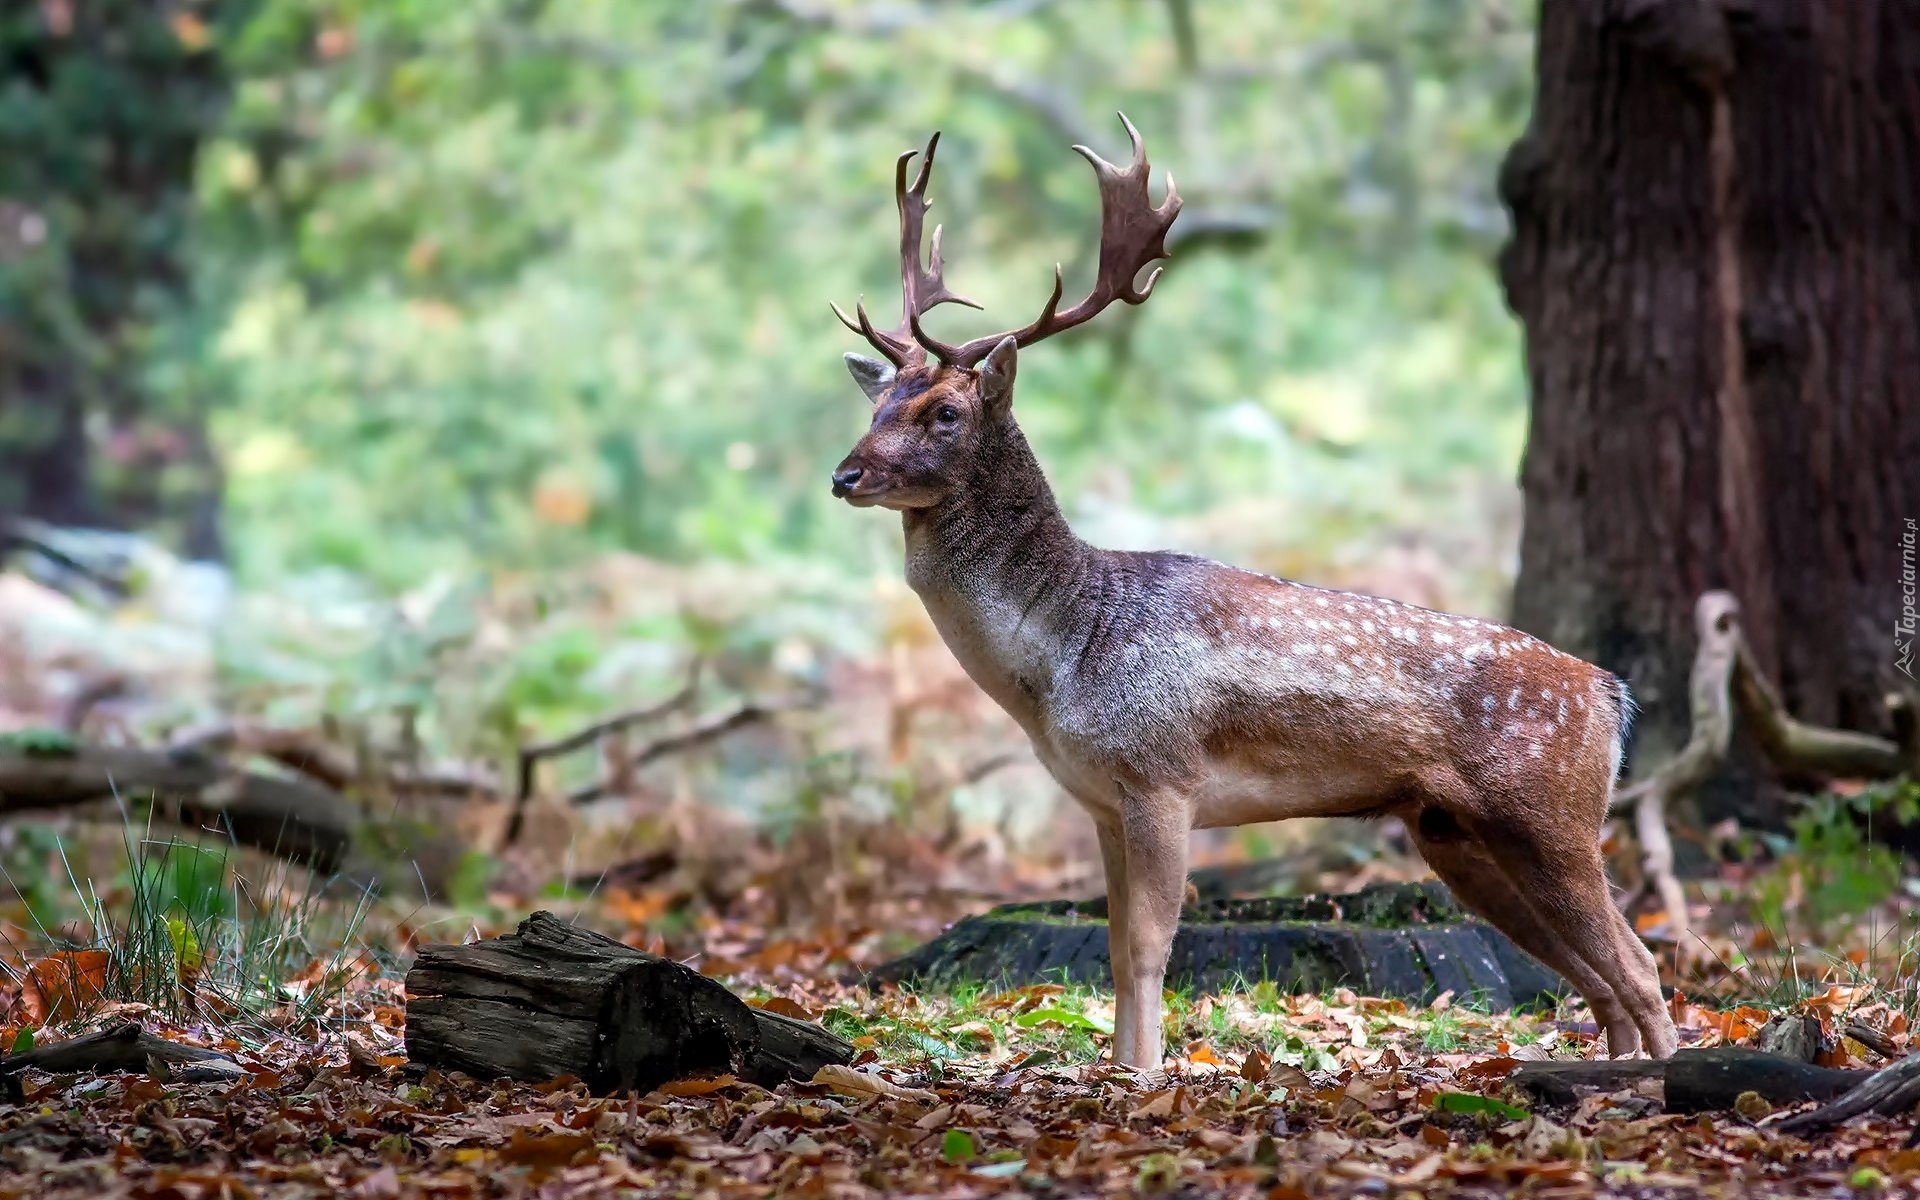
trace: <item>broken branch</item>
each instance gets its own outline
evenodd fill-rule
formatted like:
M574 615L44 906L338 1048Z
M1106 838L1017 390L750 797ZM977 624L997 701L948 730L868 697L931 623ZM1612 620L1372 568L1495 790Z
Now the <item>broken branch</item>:
M534 791L536 765L539 761L583 749L606 737L626 731L634 726L671 716L691 704L697 694L703 663L696 657L681 689L664 701L622 712L567 735L520 748L518 759L518 777L513 809L504 837L504 844L510 846L517 843L524 829L525 811Z
M664 757L686 751L719 739L743 727L766 720L781 708L791 705L769 706L749 703L733 711L704 719L683 730L648 743L633 754L626 764L629 770L637 769ZM574 790L568 797L572 804L585 804L599 799L607 794L608 788L604 780Z

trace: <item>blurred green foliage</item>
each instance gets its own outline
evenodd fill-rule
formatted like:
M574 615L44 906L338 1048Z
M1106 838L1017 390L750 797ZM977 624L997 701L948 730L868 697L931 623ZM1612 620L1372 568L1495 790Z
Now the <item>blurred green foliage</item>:
M1022 362L1019 413L1087 534L1118 543L1168 540L1162 521L1263 503L1260 536L1329 546L1384 527L1432 531L1484 521L1487 497L1508 494L1525 429L1520 348L1488 263L1505 231L1493 179L1529 103L1532 9L1514 0L1305 0L1283 5L1138 0L730 0L260 0L250 21L218 32L234 100L199 158L198 306L178 318L194 334L156 343L162 385L219 392L212 428L226 469L230 537L237 560L255 578L336 566L392 586L487 564L539 569L617 547L675 559L826 560L857 573L894 571L895 523L835 507L824 478L865 422L865 406L837 360L860 344L830 317L828 299L896 311L892 158L945 130L934 194L954 286L986 304L985 315L944 308L935 320L954 338L1028 320L1060 259L1074 288L1091 276L1098 199L1074 140L1114 157L1125 149L1116 107L1143 129L1157 170L1178 176L1192 235L1146 308L1113 313ZM563 640L540 678L585 669Z

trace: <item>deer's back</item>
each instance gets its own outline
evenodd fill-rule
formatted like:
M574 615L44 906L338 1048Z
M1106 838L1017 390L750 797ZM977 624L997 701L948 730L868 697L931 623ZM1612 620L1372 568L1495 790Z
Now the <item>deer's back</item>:
M1292 583L1183 555L1104 552L1077 599L1048 687L1033 690L1028 728L1043 762L1084 802L1113 798L1115 779L1149 785L1164 781L1196 796L1196 824L1225 825L1299 815L1385 811L1402 802L1406 791L1439 776L1477 788L1598 790L1603 802L1617 762L1621 693L1613 675L1511 628L1374 597Z

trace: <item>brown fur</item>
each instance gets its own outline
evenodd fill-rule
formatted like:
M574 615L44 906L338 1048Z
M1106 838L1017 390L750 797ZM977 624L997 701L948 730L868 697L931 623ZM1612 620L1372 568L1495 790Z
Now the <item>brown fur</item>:
M876 382L873 424L834 474L836 495L902 511L909 581L967 672L1026 729L1043 764L1097 821L1108 880L1117 1006L1116 1059L1141 1069L1160 1065L1163 973L1184 887L1186 839L1190 828L1308 815L1398 815L1432 865L1463 901L1580 988L1617 1053L1671 1054L1675 1041L1651 957L1612 904L1598 844L1626 718L1624 689L1612 675L1513 629L1361 595L1316 589L1180 554L1100 551L1072 534L1010 410L1017 350L1009 337L975 369L913 364L886 380L883 366L864 359L854 372Z

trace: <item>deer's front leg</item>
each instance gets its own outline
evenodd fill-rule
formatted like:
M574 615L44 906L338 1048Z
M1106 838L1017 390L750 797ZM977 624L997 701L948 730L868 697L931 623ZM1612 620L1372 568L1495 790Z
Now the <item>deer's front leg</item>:
M1131 1013L1133 1038L1124 1042L1116 1037L1117 1061L1132 1068L1153 1071L1161 1068L1164 1053L1163 994L1166 966L1184 898L1189 817L1184 798L1164 791L1123 792L1121 815L1127 885L1125 977L1119 977L1120 963L1116 961L1116 1010Z
M1136 1012L1126 986L1131 977L1131 948L1128 935L1130 910L1127 862L1124 836L1119 825L1100 821L1096 823L1106 883L1109 936L1109 954L1114 983L1115 1015L1111 1054L1116 1062L1126 1064L1135 1038Z

